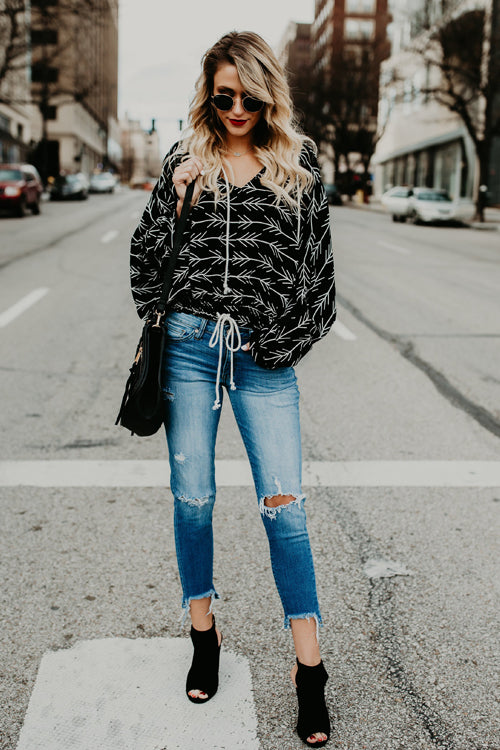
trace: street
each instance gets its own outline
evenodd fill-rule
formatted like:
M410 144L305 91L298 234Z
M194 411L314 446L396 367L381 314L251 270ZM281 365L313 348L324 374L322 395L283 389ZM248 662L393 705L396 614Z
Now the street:
M181 589L177 575L165 437L135 438L114 423L141 326L129 294L129 241L149 194L125 190L79 203L43 203L41 217L0 218L0 318L2 405L0 480L2 580L0 627L0 750L163 750L240 747L249 750L296 750L304 746L294 732L297 704L289 673L294 661L291 634L282 629L283 614L272 577L268 549L242 442L226 398L217 444L218 490L214 525L217 623L224 635L219 693L205 708L187 703L183 681L191 659L187 624L180 627ZM500 314L500 234L494 231L394 224L390 216L345 206L331 209L338 295L338 324L296 368L300 386L306 507L324 625L320 638L334 731L327 747L354 750L499 750L500 734L495 696L498 676L498 515L500 508ZM80 681L73 677L92 664Z

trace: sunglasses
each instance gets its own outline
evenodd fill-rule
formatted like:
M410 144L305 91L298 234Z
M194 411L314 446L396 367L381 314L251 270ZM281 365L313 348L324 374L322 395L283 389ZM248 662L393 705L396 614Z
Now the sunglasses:
M225 111L231 110L234 106L234 97L226 94L217 94L212 97L213 104L218 110ZM260 100L247 95L241 99L243 108L246 112L255 113L261 110L264 105L264 102Z

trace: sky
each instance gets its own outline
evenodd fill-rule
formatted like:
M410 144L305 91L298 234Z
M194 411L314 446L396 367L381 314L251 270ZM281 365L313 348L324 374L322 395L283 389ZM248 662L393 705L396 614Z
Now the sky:
M275 49L290 20L307 23L313 20L315 0L120 0L119 61L119 115L140 120L143 127L149 128L153 117L160 135L161 149L164 154L179 135L179 118L186 120L189 102L194 92L194 84L199 74L201 57L221 36L229 31L251 30L259 33Z

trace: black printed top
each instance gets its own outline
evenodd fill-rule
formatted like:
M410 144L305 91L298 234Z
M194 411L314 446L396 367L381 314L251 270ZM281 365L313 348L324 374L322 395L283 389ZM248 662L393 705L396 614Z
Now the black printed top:
M230 185L229 208L225 179L220 177L221 198L215 203L213 193L203 190L196 205L191 208L183 244L178 258L168 301L168 308L212 319L223 313L230 314L239 326L252 328L251 353L256 363L267 368L295 365L309 350L313 344L327 334L335 319L335 287L328 204L315 155L310 146L303 146L300 163L313 174L313 187L302 194L300 215L283 204L276 204L276 195L259 181L264 169L242 187ZM172 182L172 174L182 156L172 157L177 148L176 143L167 156L162 172L131 241L131 284L133 297L140 317L146 318L153 313L162 287L162 270L172 248L176 217L177 194Z

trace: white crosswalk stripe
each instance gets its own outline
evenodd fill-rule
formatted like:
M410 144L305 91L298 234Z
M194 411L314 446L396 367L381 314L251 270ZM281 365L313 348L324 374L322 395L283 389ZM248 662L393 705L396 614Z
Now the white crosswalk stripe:
M303 462L303 486L350 486L449 487L500 487L500 461L319 461ZM71 487L164 487L168 485L169 471L168 462L160 460L80 460L51 460L45 461L0 461L0 486ZM253 486L250 466L246 460L217 460L216 465L216 483L220 487Z

